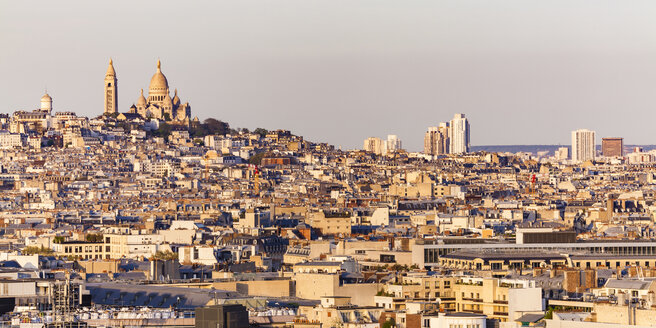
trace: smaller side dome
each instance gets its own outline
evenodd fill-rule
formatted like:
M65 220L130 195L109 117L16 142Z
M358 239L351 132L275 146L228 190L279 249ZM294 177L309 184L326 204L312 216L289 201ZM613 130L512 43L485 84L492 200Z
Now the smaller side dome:
M174 92L174 96L172 100L173 104L176 106L178 106L180 103L180 98L178 97L177 88L176 88Z
M164 106L171 107L173 103L171 98L167 91L163 101Z
M143 89L141 89L141 93L139 98L137 102L137 106L144 107L146 106L146 100L143 93Z

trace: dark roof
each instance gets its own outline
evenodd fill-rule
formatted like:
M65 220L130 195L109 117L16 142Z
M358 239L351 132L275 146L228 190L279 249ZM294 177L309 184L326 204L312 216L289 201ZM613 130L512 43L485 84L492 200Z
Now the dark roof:
M539 321L544 318L544 314L525 314L514 321L519 322L525 323L524 322L530 323L534 323Z

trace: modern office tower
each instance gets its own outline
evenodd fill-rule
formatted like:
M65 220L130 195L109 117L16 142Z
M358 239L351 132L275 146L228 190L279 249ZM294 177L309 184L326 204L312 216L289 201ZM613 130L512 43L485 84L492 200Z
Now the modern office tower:
M441 122L438 128L439 132L438 147L438 154L449 154L450 152L450 133L449 122Z
M379 155L384 153L385 149L385 143L382 139L375 137L370 137L366 139L365 138L363 148L365 151L372 152Z
M438 127L429 127L427 132L425 133L424 142L424 153L428 155L437 155L438 153L437 148L437 138L438 140L439 132Z
M440 155L447 154L449 151L448 123L442 122L439 127L429 127L425 135L424 140L424 153L430 155Z
M465 114L455 114L449 125L450 151L451 154L457 154L468 153L470 149L470 128L468 120L465 118Z
M595 143L595 132L585 129L579 129L581 130L572 131L572 161L577 162L582 162L595 159L596 146Z
M391 153L402 149L402 143L400 139L399 139L397 135L389 135L387 136L386 147L386 153Z
M613 138L602 138L602 152L603 156L608 157L623 157L623 138L615 137Z
M112 60L110 59L104 83L104 90L105 92L104 97L105 101L104 106L104 114L118 114L118 93L117 80L116 73L114 69Z
M567 160L569 157L569 147L559 147L557 151L555 152L555 156L556 160Z

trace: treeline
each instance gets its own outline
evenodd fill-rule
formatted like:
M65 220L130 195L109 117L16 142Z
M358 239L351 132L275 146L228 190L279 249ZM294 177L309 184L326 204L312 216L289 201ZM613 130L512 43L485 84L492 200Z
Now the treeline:
M201 124L190 126L189 131L190 137L195 138L202 138L208 135L226 135L244 133L251 133L247 128L238 128L234 129L226 122L213 118L209 118L204 120ZM162 122L157 130L152 131L153 136L158 137L168 137L176 128L177 126ZM268 130L261 128L256 128L253 132L263 137L268 133Z

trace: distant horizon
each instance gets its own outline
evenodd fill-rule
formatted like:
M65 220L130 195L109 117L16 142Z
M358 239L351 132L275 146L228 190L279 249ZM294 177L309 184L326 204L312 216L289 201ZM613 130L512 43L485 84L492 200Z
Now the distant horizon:
M0 57L0 112L36 107L46 87L54 99L54 111L72 111L91 118L103 112L103 81L109 59L113 59L118 79L118 110L125 113L138 98L140 88L146 91L158 57L172 91L177 88L181 99L191 104L191 115L202 120L213 116L236 127L290 130L309 139L347 148L361 148L364 138L397 134L407 149L422 150L425 129L451 119L454 113L465 113L471 125L471 141L492 144L569 144L570 132L583 127L596 131L598 136L619 135L638 144L656 143L651 124L656 118L656 1L637 2L580 0L539 2L517 0L481 1L320 1L282 0L267 2L252 0L178 3L171 1L115 1L105 7L83 0L41 1L5 1L0 6L0 31L4 45Z

